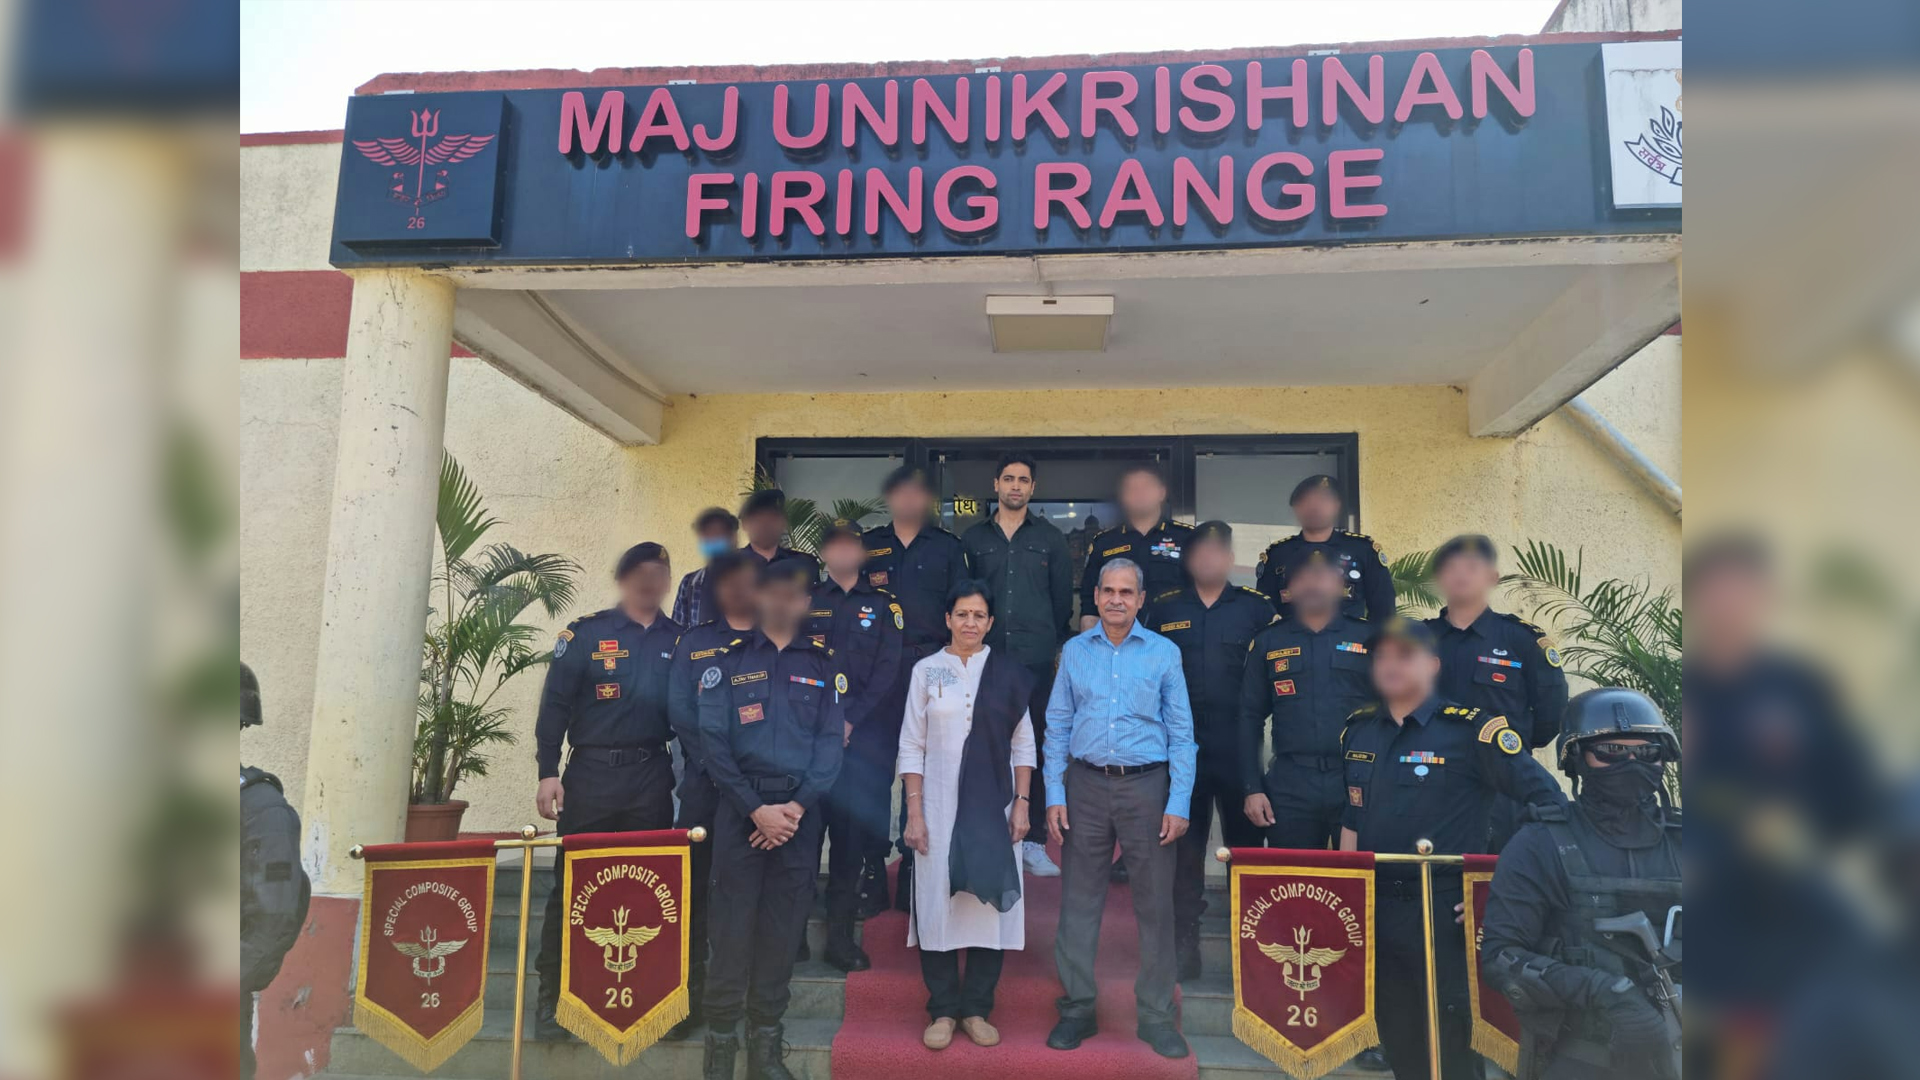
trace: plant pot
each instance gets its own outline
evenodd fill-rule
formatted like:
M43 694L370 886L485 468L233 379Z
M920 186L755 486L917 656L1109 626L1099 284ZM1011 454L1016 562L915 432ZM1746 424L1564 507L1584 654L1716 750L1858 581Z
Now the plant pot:
M462 818L469 805L467 801L454 799L442 804L408 804L404 838L406 842L429 842L457 840Z

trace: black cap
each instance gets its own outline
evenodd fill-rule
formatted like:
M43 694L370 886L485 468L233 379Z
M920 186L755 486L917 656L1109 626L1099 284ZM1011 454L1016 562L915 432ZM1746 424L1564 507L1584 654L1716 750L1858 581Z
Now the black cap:
M897 488L904 484L916 484L931 494L932 490L931 482L924 469L909 465L902 465L889 473L882 482L881 491L883 497L890 494Z
M246 664L240 663L240 688L241 722L242 728L263 725L260 689L256 676Z
M1463 534L1450 539L1436 549L1432 561L1432 568L1436 573L1452 558L1459 555L1471 555L1485 560L1489 563L1497 563L1497 553L1493 540L1482 534Z
M1326 489L1338 499L1343 499L1342 490L1337 480L1330 475L1320 474L1307 477L1297 484L1290 495L1288 502L1290 506L1298 502L1307 492L1318 489Z
M642 542L631 547L625 551L617 563L614 577L616 581L621 580L644 564L652 562L666 564L670 561L666 548L655 542Z
M837 518L825 527L820 540L822 550L835 539L849 538L859 541L863 540L863 530L856 522L843 518Z
M758 581L762 586L777 583L798 583L804 588L810 589L814 582L814 572L812 564L802 559L792 558L777 558L759 568Z
M1227 522L1219 520L1210 520L1201 523L1196 527L1189 543L1198 543L1202 541L1213 541L1229 545L1232 543L1232 528Z
M1381 624L1370 639L1369 648L1376 649L1385 642L1395 640L1407 642L1426 652L1437 654L1438 642L1433 629L1425 622L1394 614Z
M769 488L752 492L743 501L739 515L742 518L770 510L785 513L786 497L784 491L778 488Z

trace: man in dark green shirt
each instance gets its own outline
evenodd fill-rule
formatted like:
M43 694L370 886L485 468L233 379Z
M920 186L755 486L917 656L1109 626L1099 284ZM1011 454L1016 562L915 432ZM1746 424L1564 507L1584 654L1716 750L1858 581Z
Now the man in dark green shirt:
M972 575L988 583L995 619L985 642L1026 666L1035 678L1029 709L1037 750L1044 744L1045 718L1059 646L1072 633L1073 571L1067 540L1059 529L1027 509L1036 487L1036 466L1031 458L1016 454L1002 459L995 470L994 487L997 504L996 513L967 530L961 542ZM1038 876L1056 876L1059 872L1039 842L1027 841L1024 856L1028 873ZM1044 781L1035 775L1028 792L1034 805L1045 805Z

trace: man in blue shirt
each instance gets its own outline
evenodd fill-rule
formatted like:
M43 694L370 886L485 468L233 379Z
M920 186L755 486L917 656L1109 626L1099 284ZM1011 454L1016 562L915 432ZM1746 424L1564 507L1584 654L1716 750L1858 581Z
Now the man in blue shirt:
M1062 846L1062 900L1055 960L1064 991L1058 1003L1061 1018L1046 1041L1052 1049L1071 1050L1096 1032L1094 966L1114 844L1118 841L1128 873L1140 937L1141 971L1136 981L1137 1035L1163 1057L1184 1058L1190 1052L1173 1019L1176 966L1173 906L1176 843L1187 830L1197 753L1180 651L1171 641L1137 624L1145 587L1143 570L1131 560L1116 557L1101 567L1095 598L1101 624L1067 641L1048 704L1044 770L1049 836Z

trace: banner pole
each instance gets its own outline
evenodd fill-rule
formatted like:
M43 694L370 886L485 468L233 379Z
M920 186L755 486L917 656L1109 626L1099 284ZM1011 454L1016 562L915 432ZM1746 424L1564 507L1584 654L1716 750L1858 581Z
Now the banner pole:
M537 835L536 826L529 824L521 829L522 877L520 890L516 955L514 1004L510 1068L510 1080L521 1080L524 1032L525 971L534 844L530 843Z
M1434 928L1432 860L1424 859L1419 864L1421 879L1425 964L1427 1048L1430 1080L1441 1080L1441 1054L1439 1035L1437 995L1437 978ZM1422 856L1431 856L1434 844L1426 838L1416 841L1416 852Z

